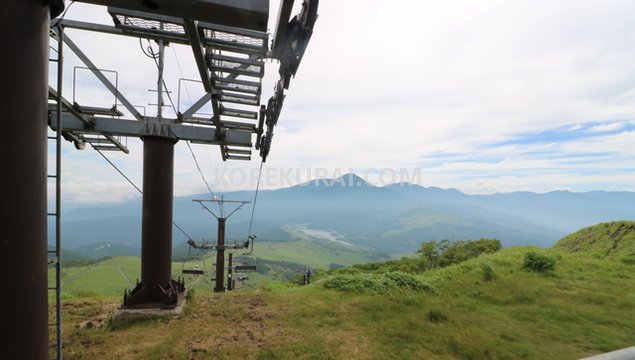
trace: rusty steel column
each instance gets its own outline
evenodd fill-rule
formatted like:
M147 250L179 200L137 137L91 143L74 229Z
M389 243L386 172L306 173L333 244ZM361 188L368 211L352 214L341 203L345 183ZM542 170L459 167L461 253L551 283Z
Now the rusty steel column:
M141 281L130 294L124 296L124 308L149 307L172 307L177 305L178 295L183 291L182 284L171 279L172 227L173 196L174 140L160 137L147 136L143 138L144 146L143 181L142 224L141 277Z
M224 250L225 226L226 218L218 218L217 248L216 267L215 288L212 290L215 292L224 292Z
M0 221L0 287L2 293L0 304L2 319L0 323L0 359L48 359L47 268L47 103L50 11L46 1L4 1L0 7L0 43L4 44L0 61L0 119L3 125L3 137L0 149L0 166L3 170L0 186L3 214Z
M141 283L155 286L168 283L171 278L172 223L173 193L174 140L155 137L147 137L143 139L144 145L142 217L142 236Z
M228 267L227 284L227 288L228 292L233 290L233 285L232 281L233 271L232 266L233 268L233 253L229 252L231 253L228 253Z

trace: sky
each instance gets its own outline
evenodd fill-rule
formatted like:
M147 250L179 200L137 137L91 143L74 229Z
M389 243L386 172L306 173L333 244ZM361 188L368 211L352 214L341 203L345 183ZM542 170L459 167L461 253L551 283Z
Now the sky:
M289 186L318 177L336 177L352 170L376 186L405 181L421 185L457 189L472 194L520 191L635 191L635 46L635 2L611 0L558 0L548 1L460 0L436 1L420 0L348 1L321 0L315 31L296 77L291 82L261 181L264 190ZM131 102L144 106L147 115L156 115L156 94L148 91L156 87L156 66L141 52L138 40L68 29L67 33L99 67L118 71L118 88ZM138 192L92 149L79 151L66 142L63 151L63 201L77 204L125 201L138 196ZM250 162L223 162L217 146L191 145L211 189L217 193L241 189L254 190L260 162L256 155ZM182 109L202 94L202 87L195 83L178 80L199 77L189 47L171 44L166 51L166 82L177 107ZM114 99L91 76L67 50L64 93L85 105L112 106ZM183 196L208 192L185 142L181 141L175 147L175 196ZM108 157L138 185L142 184L142 142L132 138L126 140L131 154L107 153ZM74 2L65 18L112 24L105 8ZM267 62L262 100L268 99L277 77L277 62ZM273 33L279 0L272 0L269 28ZM53 85L56 72L52 66L49 79ZM166 109L167 116L174 116L172 109Z

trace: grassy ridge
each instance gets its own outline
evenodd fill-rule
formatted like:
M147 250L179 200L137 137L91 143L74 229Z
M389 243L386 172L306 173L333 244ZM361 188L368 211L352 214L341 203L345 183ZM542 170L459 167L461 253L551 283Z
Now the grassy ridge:
M357 247L344 245L327 241L297 240L297 241L286 243L256 243L254 252L260 258L269 260L286 261L309 266L316 268L327 268L332 264L336 264L349 266L354 264L383 259L371 251L361 249Z
M66 317L68 351L76 358L94 358L105 353L125 359L153 359L159 354L176 359L207 359L228 358L274 359L319 358L346 359L354 358L383 359L424 358L443 359L496 359L501 358L552 359L572 359L633 345L635 334L635 294L623 290L635 287L634 267L617 260L576 256L558 251L524 247L506 249L442 269L427 272L421 276L435 290L402 290L383 295L329 290L324 288L322 280L306 287L273 284L252 291L230 294L197 294L182 317L168 320L146 322L115 330L108 329L78 330L74 326L82 317ZM524 256L528 251L543 252L558 259L553 273L545 275L522 270ZM77 307L106 308L111 305L101 300L80 300ZM484 281L484 266L490 266L496 275L491 281Z
M257 260L253 258L246 258L247 263L254 263L258 261L268 273L263 274L253 273L248 274L250 279L244 283L247 288L254 288L271 281L275 279L282 280L299 272L301 267L308 266L315 268L328 268L331 264L346 265L371 261L379 258L375 253L355 247L324 241L314 241L306 239L291 242L279 243L257 242L254 250ZM118 297L122 296L124 289L132 289L140 275L140 257L115 257L81 266L63 267L62 278L63 297L67 299L87 297ZM205 260L173 261L172 266L172 278L184 277L188 286L200 291L208 291L212 288L211 280L214 264L213 252L209 252L209 256ZM202 276L182 275L182 269L196 266L207 271L208 275ZM49 282L53 287L54 279L52 270L49 275ZM201 256L200 252L195 255Z
M616 229L627 229L619 224L608 224L607 228L610 236L602 241L589 241L594 247L572 253L561 245L573 240L564 241L555 248L515 247L485 254L459 264L414 274L399 273L365 272L360 268L339 270L316 277L311 285L302 287L288 283L272 282L252 290L225 294L197 293L187 306L183 315L169 319L145 321L117 329L109 329L106 318L119 303L114 300L86 297L65 302L64 340L67 357L79 359L103 358L140 359L170 358L175 359L430 359L574 359L635 345L635 293L625 290L635 287L635 265L617 256L596 256L593 248L605 249L603 242L615 242L630 235L618 236ZM526 270L527 253L554 260L554 268L544 273ZM88 319L104 325L91 329L79 329L76 325ZM359 284L367 284L372 289L360 288Z
M561 250L574 253L579 253L600 258L612 257L613 258L629 258L635 256L635 222L625 221L604 223L584 228L561 239L554 247Z

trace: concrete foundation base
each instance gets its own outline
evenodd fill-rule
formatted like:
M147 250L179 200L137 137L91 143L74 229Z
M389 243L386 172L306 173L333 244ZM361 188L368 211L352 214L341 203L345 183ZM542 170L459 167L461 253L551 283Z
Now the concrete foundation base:
M184 298L180 304L173 308L159 308L161 307L153 308L129 309L121 309L123 308L116 309L112 317L111 326L112 328L116 328L125 325L131 324L140 321L151 319L163 319L181 315L186 302Z

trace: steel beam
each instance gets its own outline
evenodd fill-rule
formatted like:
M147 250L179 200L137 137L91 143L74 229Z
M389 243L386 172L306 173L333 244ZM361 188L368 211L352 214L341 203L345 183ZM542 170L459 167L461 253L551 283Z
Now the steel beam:
M182 114L184 118L189 118L193 116L197 111L210 101L211 101L211 93L206 93L193 104Z
M212 91L212 85L210 79L210 75L207 66L197 24L198 23L194 20L185 19L184 22L184 27L190 43L197 66L205 91L209 93Z
M69 112L82 121L88 126L92 126L94 125L91 118L87 117L73 106L69 101L62 97L58 104L51 104L49 107L50 110L57 111L59 105L62 105L65 110ZM56 90L49 86L48 95L49 93L49 99L58 99L58 94Z
M281 0L275 33L273 43L272 50L273 58L280 59L282 54L283 48L287 34L288 24L291 14L294 2L294 0Z
M154 14L174 16L180 18L187 18L230 26L250 29L260 31L266 31L269 14L269 0L182 0L178 1L170 0L147 0L141 1L119 0L78 0L82 2L115 7Z
M252 147L251 136L251 132L231 129L226 129L219 135L214 127L193 126L178 124L162 124L152 121L140 121L108 118L102 117L94 117L94 127L87 127L85 123L73 115L68 113L63 113L62 128L66 131L91 134L107 134L117 136L128 136L139 137L144 135L148 124L154 124L164 126L171 137L182 140L215 145L222 145L246 147ZM57 130L57 122L55 112L51 112L50 121L50 126L53 130Z
M0 41L3 45L2 64L0 68L0 77L4 86L0 87L0 118L3 124L3 139L0 146L0 165L3 170L0 188L4 216L0 217L0 271L3 275L0 279L0 309L2 316L0 323L0 359L49 359L47 301L47 125L47 109L49 38L49 8L46 1L6 1L2 3L2 19L0 23Z
M93 73L103 84L126 108L137 120L143 120L143 116L137 111L133 104L128 101L117 89L110 81L79 48L68 36L64 36L64 41L68 46L78 57Z
M70 28L88 31L99 32L114 35L120 35L127 36L127 34L120 29L113 26L106 25L86 22L68 19L64 19L60 21L60 25L65 28Z

